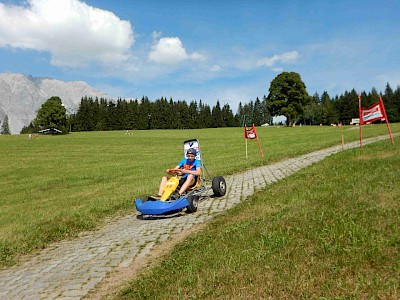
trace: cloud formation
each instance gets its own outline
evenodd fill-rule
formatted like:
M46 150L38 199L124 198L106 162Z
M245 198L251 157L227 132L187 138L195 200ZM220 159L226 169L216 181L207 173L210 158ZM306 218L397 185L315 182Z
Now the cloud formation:
M181 41L178 37L166 37L160 39L153 45L149 54L149 60L156 63L162 64L166 64L170 65L177 64L183 61L188 60L193 60L197 61L201 60L205 60L205 56L197 52L193 52L192 54L188 54Z
M296 51L292 51L290 52L286 52L282 54L276 54L271 57L266 57L258 60L257 62L257 66L261 67L262 66L268 67L272 67L278 63L283 63L283 64L295 62L300 54Z
M222 70L222 67L220 65L217 64L213 65L210 69L210 71L214 72L218 72Z
M20 6L0 4L0 47L8 47L50 52L51 58L51 63L56 66L76 68L85 66L93 62L108 66L119 64L127 59L134 41L134 34L133 29L128 21L121 20L111 12L92 7L78 0L29 0L27 6Z

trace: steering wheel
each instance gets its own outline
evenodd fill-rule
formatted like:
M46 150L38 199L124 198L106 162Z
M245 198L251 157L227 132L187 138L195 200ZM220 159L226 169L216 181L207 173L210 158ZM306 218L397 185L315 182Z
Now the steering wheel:
M168 169L167 172L168 174L180 176L184 174L182 172L181 169Z

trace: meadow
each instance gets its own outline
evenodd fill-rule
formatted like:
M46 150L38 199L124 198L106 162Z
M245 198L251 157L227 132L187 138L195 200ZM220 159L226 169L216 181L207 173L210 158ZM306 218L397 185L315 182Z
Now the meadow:
M96 228L107 220L116 216L136 213L133 202L134 198L156 193L160 179L166 169L175 166L183 155L182 143L185 139L199 138L205 164L212 174L225 176L254 167L335 145L340 145L342 134L346 143L359 139L359 133L357 127L326 127L303 126L294 128L280 127L267 127L257 128L264 154L262 159L255 141L249 141L248 146L249 159L245 160L245 142L243 138L243 128L227 128L188 130L164 130L134 131L128 136L125 131L103 132L83 132L57 136L48 136L40 135L35 139L28 139L28 135L0 136L0 266L6 267L19 261L20 256L45 247L50 243L58 240L75 237L79 232ZM362 134L365 138L388 133L385 125L365 126ZM400 132L400 124L392 124L392 132Z
M386 140L366 146L338 153L256 193L245 201L212 221L198 233L179 244L152 268L115 295L113 299L400 299L400 293L400 138L396 137L394 147Z

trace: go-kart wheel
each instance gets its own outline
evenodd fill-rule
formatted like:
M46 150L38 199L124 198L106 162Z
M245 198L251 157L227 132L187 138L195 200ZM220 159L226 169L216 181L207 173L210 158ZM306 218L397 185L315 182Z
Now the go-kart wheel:
M195 195L191 195L187 197L189 204L186 211L188 213L193 213L197 211L198 207L199 196Z
M212 183L212 188L214 195L214 196L219 197L224 196L226 192L226 183L225 179L221 176L217 176L213 178Z

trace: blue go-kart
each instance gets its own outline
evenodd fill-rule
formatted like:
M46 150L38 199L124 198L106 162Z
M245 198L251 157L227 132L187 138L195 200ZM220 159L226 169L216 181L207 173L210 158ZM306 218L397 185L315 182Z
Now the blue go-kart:
M226 184L225 179L221 176L212 177L206 168L201 158L200 144L197 139L184 141L184 156L188 148L193 148L197 150L196 159L201 162L202 175L198 177L195 185L189 189L185 195L179 197L179 179L182 174L181 174L179 169L171 169L167 171L171 176L165 185L162 196L159 199L155 197L150 196L143 200L138 198L135 199L136 209L143 215L167 215L177 213L184 210L188 213L193 213L197 211L199 201L203 198L211 196L209 192L212 189L214 197L220 197L225 195L226 191Z

